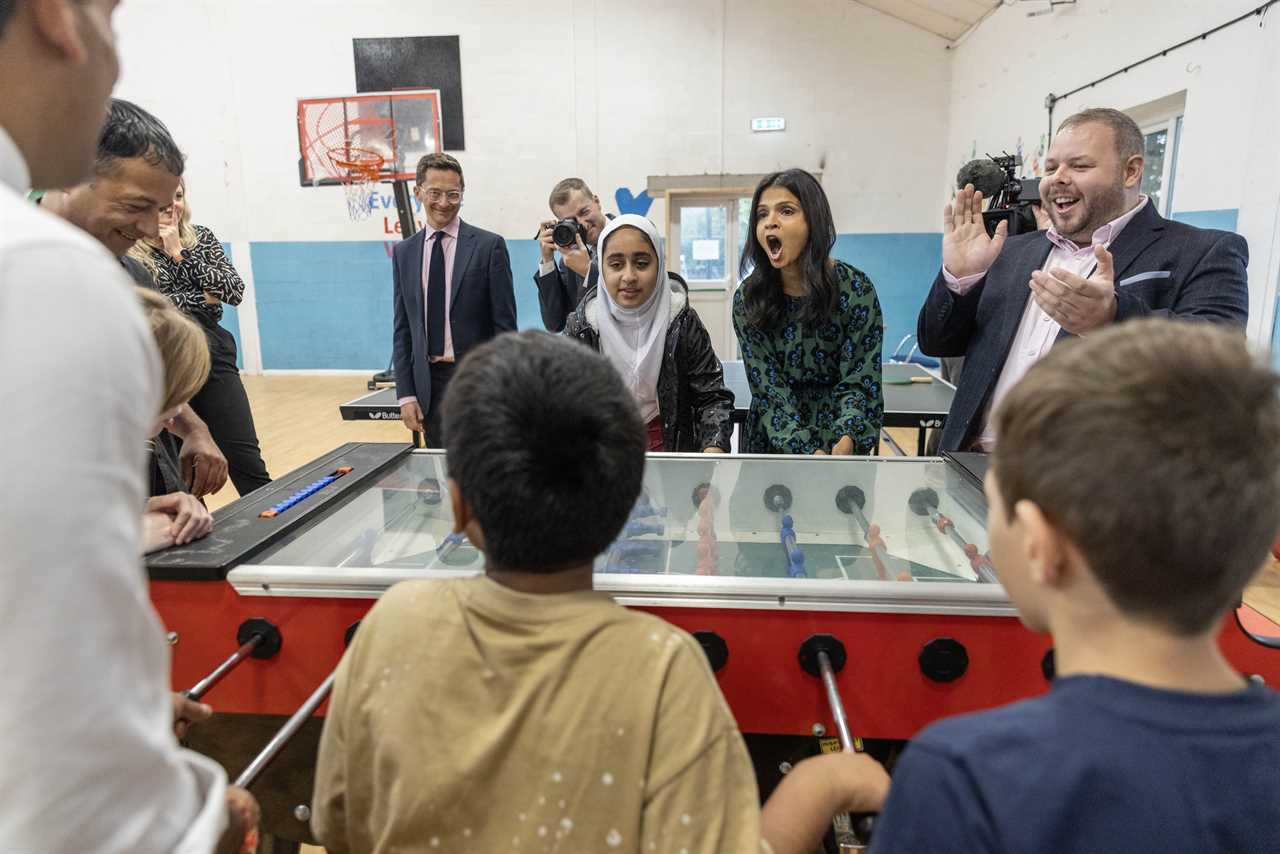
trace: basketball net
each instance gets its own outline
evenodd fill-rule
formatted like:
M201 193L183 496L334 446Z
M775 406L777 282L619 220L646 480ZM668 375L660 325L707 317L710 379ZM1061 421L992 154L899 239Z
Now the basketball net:
M370 217L372 212L372 200L375 194L385 160L383 156L369 149L357 147L348 143L326 152L333 167L332 174L342 183L350 221L362 221Z

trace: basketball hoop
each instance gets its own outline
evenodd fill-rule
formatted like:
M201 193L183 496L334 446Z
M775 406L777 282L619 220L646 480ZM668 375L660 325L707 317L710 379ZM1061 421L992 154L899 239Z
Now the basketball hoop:
M331 173L343 186L350 221L363 221L371 215L373 199L385 160L383 156L372 150L349 145L328 149L327 156L333 168Z
M416 179L416 165L427 153L440 152L442 139L438 90L416 89L319 98L301 98L296 102L299 149L298 167L301 187L342 186L349 219L354 222L370 220L378 184L410 184ZM403 194L397 189L397 198L403 200Z

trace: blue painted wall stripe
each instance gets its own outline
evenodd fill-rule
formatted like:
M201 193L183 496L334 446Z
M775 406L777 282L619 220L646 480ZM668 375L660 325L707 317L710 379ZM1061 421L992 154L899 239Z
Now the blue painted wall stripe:
M875 285L884 320L884 355L887 359L903 337L916 331L918 313L940 268L942 235L938 233L900 234L839 234L834 252L836 257L863 271ZM909 347L903 347L904 356Z
M1196 227L1216 229L1233 232L1237 231L1239 209L1220 209L1218 210L1205 210L1174 212L1171 218L1176 221L1191 225Z
M264 369L382 369L389 361L392 318L390 243L362 241L358 242L255 242L252 247L260 336ZM841 234L835 249L836 256L865 271L877 287L886 323L886 353L915 326L916 314L941 262L941 234ZM542 328L534 278L540 258L536 240L509 240L519 328ZM229 309L224 323L238 336L238 316Z
M244 365L243 350L240 333L240 326L236 307L224 304L221 325L231 333L235 341L237 354L237 367L243 370ZM222 243L224 254L235 264L230 244Z
M392 317L390 260L382 242L265 242L252 244L257 308L263 365L267 369L383 369L389 361Z

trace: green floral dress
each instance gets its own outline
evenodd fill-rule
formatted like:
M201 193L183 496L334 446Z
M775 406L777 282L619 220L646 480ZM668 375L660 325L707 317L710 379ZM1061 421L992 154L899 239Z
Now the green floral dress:
M820 449L828 451L846 434L854 440L856 454L875 454L883 419L881 372L883 320L874 286L864 273L843 262L836 261L836 274L839 285L837 311L830 321L811 329L798 321L803 298L785 297L785 320L776 330L766 331L747 326L742 288L734 296L733 318L752 398L745 427L743 451L747 453L811 454Z

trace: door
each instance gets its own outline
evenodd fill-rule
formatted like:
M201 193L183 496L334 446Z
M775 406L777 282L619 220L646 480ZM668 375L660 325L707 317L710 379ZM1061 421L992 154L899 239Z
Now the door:
M750 210L750 196L736 191L720 192L712 194L672 194L668 202L669 221L667 240L667 268L683 276L689 286L690 303L708 330L716 353L724 361L738 359L737 343L732 324L732 296L740 280L739 261L746 237Z

